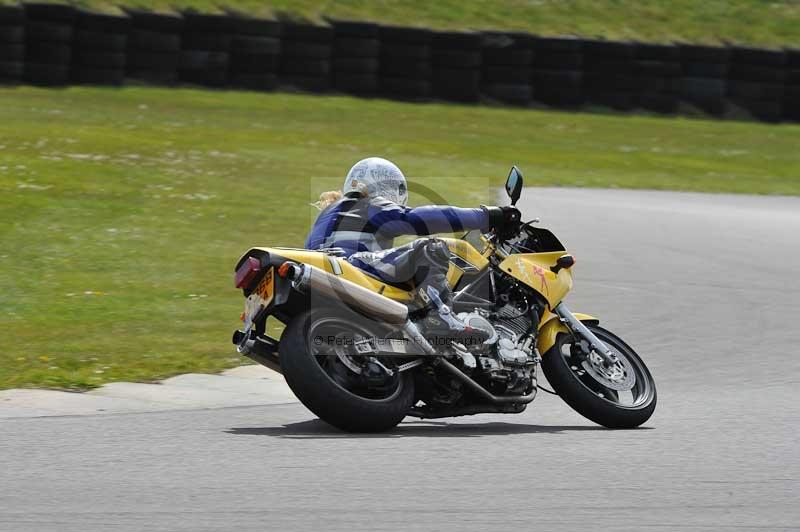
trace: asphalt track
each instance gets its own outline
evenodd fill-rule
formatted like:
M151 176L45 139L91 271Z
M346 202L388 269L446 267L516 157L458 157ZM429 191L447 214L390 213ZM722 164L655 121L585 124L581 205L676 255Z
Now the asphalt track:
M572 309L592 313L636 347L648 363L658 383L659 407L646 428L628 431L604 431L572 412L557 398L541 394L525 414L514 416L486 415L432 422L408 421L390 434L370 436L343 435L316 420L299 404L132 414L9 419L0 422L0 531L77 531L452 530L692 530L795 530L800 528L799 382L800 378L800 198L529 188L523 200L526 215L537 215L558 234L577 259L575 292L568 300Z

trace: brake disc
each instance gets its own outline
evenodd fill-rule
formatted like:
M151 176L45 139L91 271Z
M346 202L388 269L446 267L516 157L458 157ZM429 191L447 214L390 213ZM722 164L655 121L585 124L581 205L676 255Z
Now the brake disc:
M609 367L605 367L602 357L592 352L581 364L585 371L591 375L596 381L605 387L617 391L628 391L632 389L636 383L636 378L635 373L631 364L625 356L617 355L618 361Z

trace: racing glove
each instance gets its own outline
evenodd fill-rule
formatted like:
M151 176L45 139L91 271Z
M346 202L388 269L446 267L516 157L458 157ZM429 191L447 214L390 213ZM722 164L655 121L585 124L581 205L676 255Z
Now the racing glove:
M494 206L480 206L487 214L489 218L489 226L493 228L500 239L504 240L512 238L518 234L521 224L521 213L515 206L504 206L500 207Z

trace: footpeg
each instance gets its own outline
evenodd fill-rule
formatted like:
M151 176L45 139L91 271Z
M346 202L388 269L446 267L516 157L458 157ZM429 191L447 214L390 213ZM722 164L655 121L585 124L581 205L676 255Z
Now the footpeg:
M465 368L470 369L475 369L477 366L477 361L473 354L466 350L464 346L460 344L453 344L453 346L455 353L460 359Z

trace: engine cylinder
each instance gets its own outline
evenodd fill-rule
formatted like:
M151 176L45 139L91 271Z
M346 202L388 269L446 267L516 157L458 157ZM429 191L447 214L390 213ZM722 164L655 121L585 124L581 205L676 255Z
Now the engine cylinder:
M533 318L535 315L533 310L524 313L514 306L509 304L503 307L496 312L498 323L509 329L519 338L529 332L533 325Z

